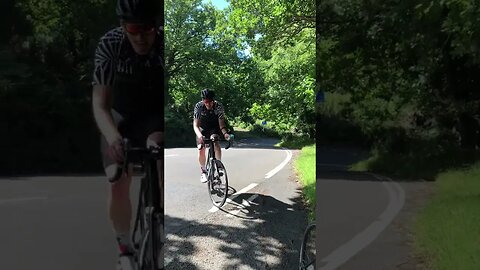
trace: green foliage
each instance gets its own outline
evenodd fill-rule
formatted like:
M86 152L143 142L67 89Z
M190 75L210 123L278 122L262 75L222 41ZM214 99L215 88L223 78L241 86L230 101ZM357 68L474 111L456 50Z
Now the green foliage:
M315 53L313 39L313 31L306 31L300 36L306 41L300 41L293 46L284 48L279 46L273 50L271 59L265 60L260 59L259 63L264 73L266 83L268 86L264 95L264 107L261 111L261 115L254 115L261 119L266 119L276 123L283 132L287 131L296 132L314 137L314 87L315 83L314 74L314 58Z
M349 1L320 1L317 10L318 24L317 59L319 87L324 91L350 95L350 101L345 104L342 119L348 119L352 126L358 126L363 134L376 145L380 145L391 136L390 130L400 129L409 138L435 139L442 136L452 134L451 142L460 144L466 148L474 149L480 145L480 126L478 122L480 101L479 85L480 81L476 75L480 69L478 41L480 34L475 14L479 8L474 1L429 1L420 3L416 1L385 2ZM332 118L326 112L320 111L320 118Z
M195 135L192 131L193 129L192 124L192 120L180 114L170 110L165 109L165 124L168 128L167 127L165 131L165 135L168 139L165 141L166 147L179 147L184 146L191 147L195 145Z
M218 98L225 106L229 127L233 122L253 126L263 120L269 120L268 135L283 136L293 132L313 138L315 113L313 104L315 75L314 62L314 15L313 1L232 1L230 8L220 11L200 0L167 1L165 5L165 58L168 75L168 87L165 100L167 139L172 145L189 145L193 139L192 122L193 107L200 99L199 93L202 88L212 88L216 90ZM4 151L13 157L2 164L3 168L16 167L16 171L42 169L47 171L79 167L83 164L86 169L98 169L98 150L98 133L91 115L90 95L94 51L100 37L107 31L118 25L115 15L115 1L101 0L71 1L5 0L1 4L0 75L1 118L8 124L8 132L3 136L15 142L6 145ZM43 153L36 158L29 156L29 147ZM89 157L89 162L77 163L74 158ZM28 166L20 164L17 160L27 160ZM56 147L58 153L43 150ZM33 135L36 139L24 139Z
M314 31L303 25L300 31L294 35L295 42L273 45L256 41L254 36L250 39L248 33L266 31L263 37L280 29L278 24L273 24L253 30L248 28L260 26L248 21L251 10L264 5L258 2L240 6L232 2L232 7L223 11L216 10L213 6L197 1L166 1L166 59L169 70L169 87L167 104L173 112L191 118L194 105L200 100L199 93L202 88L212 88L216 90L219 101L224 104L228 121L252 123L258 120L268 120L277 132L298 132L313 137L314 131L314 109L313 105L314 87ZM294 17L294 11L288 12L288 8L293 9L291 3L278 3L272 2L268 5L274 7L276 19L283 18L282 12ZM270 51L271 57L263 58L254 54L256 50Z
M8 38L0 42L0 117L6 132L1 133L3 157L0 161L0 174L24 174L31 173L100 171L101 164L99 152L99 135L93 120L89 96L90 84L93 65L93 53L99 37L116 24L113 1L94 0L74 2L66 0L54 1L20 0L4 2L8 9L2 9L2 15L9 19L5 20L2 36Z

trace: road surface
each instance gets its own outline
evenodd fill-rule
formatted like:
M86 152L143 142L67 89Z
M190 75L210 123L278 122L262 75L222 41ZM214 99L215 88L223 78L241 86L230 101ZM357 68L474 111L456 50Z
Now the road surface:
M231 187L238 194L220 210L212 209L206 186L200 182L195 148L166 149L166 228L168 240L166 258L168 264L167 269L292 269L296 267L301 234L306 225L306 217L301 200L301 194L292 168L291 151L273 148L273 141L257 140L240 144L238 148L233 148L223 152ZM54 270L115 269L116 249L112 231L107 215L108 184L102 175L87 176L60 176L14 177L0 179L0 269L28 270L33 269L45 269ZM134 198L137 193L139 181L135 181L131 193Z
M368 152L344 147L326 147L320 146L317 150L317 188L318 192L317 227L318 242L317 247L317 269L324 270L331 270L335 269L346 270L369 269L369 270L416 269L417 265L413 256L411 246L411 227L416 211L425 200L424 195L430 186L428 182L414 181L406 182L371 173L355 172L347 171L350 165L369 156Z

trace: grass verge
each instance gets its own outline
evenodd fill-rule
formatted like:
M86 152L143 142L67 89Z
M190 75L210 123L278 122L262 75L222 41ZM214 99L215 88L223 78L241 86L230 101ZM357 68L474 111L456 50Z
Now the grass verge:
M299 176L303 189L308 209L309 217L309 221L315 220L315 216L316 194L315 189L316 185L315 168L316 147L315 144L309 146L303 147L300 154L298 158L294 164L296 170Z
M351 166L350 170L355 171L369 171L384 174L396 178L416 180L420 179L431 180L435 180L440 173L459 168L464 168L474 163L475 161L480 159L480 151L465 150L454 147L442 146L435 146L433 142L416 145L407 145L403 151L387 150L380 150L374 147L371 153L371 157L367 159L356 163Z
M281 142L276 145L278 147L283 147L291 149L302 149L303 147L311 145L314 141L315 140L306 137L300 136L288 136L284 138L283 138Z
M442 173L438 176L435 186L435 193L424 209L420 211L415 224L415 252L424 259L428 269L442 270L453 269L480 269L480 163L477 163L467 169L453 170Z

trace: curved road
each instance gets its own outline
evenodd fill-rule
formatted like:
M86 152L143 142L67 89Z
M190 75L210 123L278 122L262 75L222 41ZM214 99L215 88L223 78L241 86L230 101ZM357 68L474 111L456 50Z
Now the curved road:
M206 186L200 182L195 149L166 149L166 229L168 240L167 269L295 269L297 261L301 235L306 225L306 218L301 201L299 187L295 180L291 161L285 162L290 155L288 151L272 148L274 141L264 140L240 143L237 147L223 152L231 187L242 193L232 199L222 210L212 212ZM107 215L107 184L103 176L68 177L64 176L46 176L38 177L0 178L0 269L13 269L17 270L44 269L54 270L115 269L116 250L112 232ZM138 191L138 180L132 189L133 198Z
M418 198L428 186L426 182L400 182L377 174L347 171L351 164L369 157L369 153L356 149L320 146L317 150L317 188L319 197L317 211L317 234L319 238L317 248L317 268L321 270L329 270L338 269L345 270L368 269L416 269L411 250L410 225L414 217L414 213L418 207Z
M302 210L299 187L294 180L291 165L292 151L272 148L274 141L264 140L256 140L252 142L245 142L227 150L222 150L222 159L227 169L230 187L235 193L221 210L212 207L206 185L199 181L200 172L197 157L197 150L192 148L176 149L166 149L166 232L168 237L166 259L168 269L294 269L297 264L301 233L306 223L306 217Z

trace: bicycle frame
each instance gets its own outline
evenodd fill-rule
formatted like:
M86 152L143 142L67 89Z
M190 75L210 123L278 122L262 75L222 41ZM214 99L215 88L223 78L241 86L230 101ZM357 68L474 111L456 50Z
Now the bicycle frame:
M145 269L144 263L147 256L146 252L148 247L150 247L150 261L154 266L159 258L159 251L163 248L162 237L163 232L161 229L164 224L164 210L160 199L163 194L159 181L159 176L157 168L157 160L163 158L163 147L155 148L151 147L148 149L141 147L131 147L128 139L124 139L124 150L125 160L121 169L118 169L116 176L124 172L128 173L128 168L129 164L140 166L145 173L141 180L140 193L137 206L137 213L132 234L132 240L137 250L137 259L139 270ZM140 236L137 238L136 236L139 231ZM159 223L161 227L155 228Z
M230 148L231 144L231 141L217 138L209 139L204 137L203 140L205 146L208 145L208 150L206 160L206 166L207 172L209 171L208 168L211 167L211 163L213 163L215 159L216 161L215 150L215 142L225 141L229 143L228 144L225 148L226 149Z

